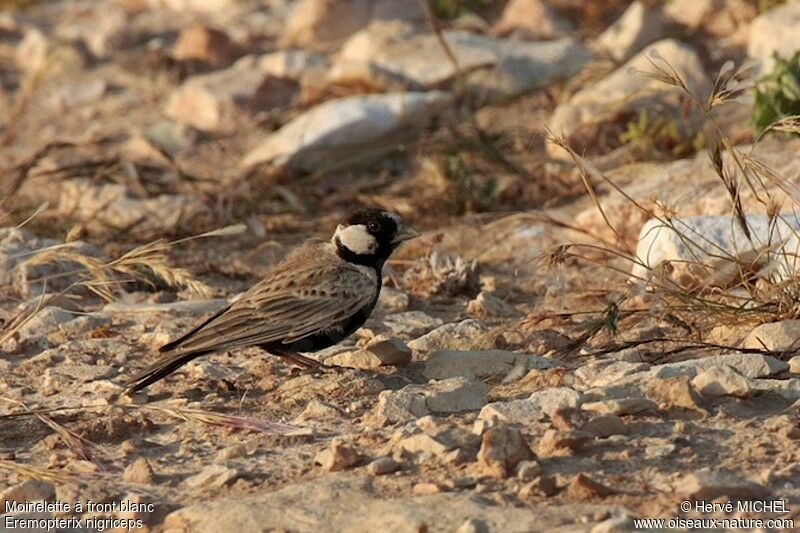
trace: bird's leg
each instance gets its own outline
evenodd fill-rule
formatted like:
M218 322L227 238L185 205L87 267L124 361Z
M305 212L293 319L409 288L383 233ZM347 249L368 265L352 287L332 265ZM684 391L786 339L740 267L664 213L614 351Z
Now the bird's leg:
M318 369L322 367L322 363L298 353L282 350L270 347L268 351L272 354L282 359L287 362L306 369Z

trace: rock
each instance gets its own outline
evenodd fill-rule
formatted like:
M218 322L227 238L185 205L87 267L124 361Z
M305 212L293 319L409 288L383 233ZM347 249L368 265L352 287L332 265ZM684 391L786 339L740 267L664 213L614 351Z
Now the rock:
M414 23L424 23L425 15L420 4L414 0L303 0L295 6L287 21L281 40L282 46L295 46L303 48L323 48L337 45L353 33L366 26L372 21L391 20L402 20Z
M331 472L338 471L350 468L357 464L361 458L359 453L351 447L346 445L337 439L333 439L330 447L318 453L315 457L315 463L320 465L327 471Z
M23 298L39 297L45 287L43 280L47 279L46 289L51 293L63 290L82 278L86 273L84 266L72 260L54 260L40 261L36 256L35 251L58 245L66 247L61 252L70 252L96 259L102 259L104 254L96 247L80 241L71 242L67 245L54 239L40 239L24 229L8 227L10 228L0 228L0 285L13 286Z
M48 482L30 479L6 488L0 492L0 508L5 513L10 502L16 502L21 505L27 502L46 501L54 500L56 496L56 491L54 485Z
M421 482L415 484L412 489L412 493L417 496L426 496L443 492L443 487L435 482Z
M799 356L795 356L791 358L788 362L789 372L795 374L800 374L800 354Z
M480 382L468 380L460 377L437 381L432 381L425 385L409 385L398 391L382 391L379 395L376 411L379 417L390 422L399 422L412 420L433 413L453 413L476 410L486 405L487 386Z
M649 8L641 0L637 0L630 5L621 17L598 37L596 45L607 53L616 61L620 62L625 61L640 51L649 44L663 37L664 31L664 21L660 8Z
M574 371L574 375L587 387L603 387L612 385L619 381L621 378L647 370L651 366L645 363L639 363L609 360L600 360L582 366Z
M759 16L752 22L750 30L750 37L747 49L748 56L757 60L760 64L761 73L769 72L774 66L773 54L777 52L779 56L787 59L792 57L800 48L800 36L796 30L800 22L800 5L795 2L788 2L767 11Z
M800 348L800 320L784 320L784 321L762 324L754 328L744 340L744 348L766 350L778 352L796 350Z
M101 233L120 228L130 228L130 232L141 235L156 233L160 234L177 229L180 224L185 223L207 211L198 197L179 194L162 194L154 197L138 198L125 185L113 184L96 185L87 179L76 179L64 182L57 212L62 216L84 223L84 227L91 232Z
M701 370L717 366L729 366L745 377L753 379L771 376L785 371L789 367L786 363L771 356L759 354L748 354L737 352L719 355L655 366L651 369L657 377L669 377L683 375L693 377Z
M659 458L658 459L666 457L672 454L676 449L676 445L669 442L664 441L652 444L648 444L645 448L645 457L649 459Z
M428 379L443 379L461 376L471 379L488 380L498 380L507 375L509 371L517 365L523 366L525 371L532 369L545 369L553 367L553 362L543 357L533 355L519 354L502 350L488 350L484 351L472 350L468 351L456 350L441 350L432 353L428 358L423 374Z
M178 60L198 60L214 68L221 68L229 66L238 56L238 47L233 43L225 32L202 24L190 26L182 29L173 50L173 57Z
M99 102L108 89L108 83L102 79L96 78L68 84L62 85L56 88L50 99L51 105L57 110L62 112L71 111L78 108Z
M647 412L656 412L658 409L658 405L652 401L642 398L624 398L622 399L615 399L584 403L581 407L582 409L599 413L612 413L620 416L636 414Z
M575 390L565 387L555 387L532 393L530 397L526 399L503 402L495 402L487 404L480 412L479 419L490 420L495 417L502 421L519 424L523 426L527 426L535 424L546 416L551 416L559 409L565 407L578 407L583 401L582 395Z
M432 423L423 423L428 416L417 421L415 426L401 428L393 438L396 448L403 453L418 455L422 455L421 460L426 460L426 455L437 457L442 460L456 464L462 464L474 461L480 442L479 436L451 424Z
M619 435L627 433L624 422L614 413L594 414L590 411L571 408L560 408L552 416L552 423L557 429L568 430L579 430L584 431L598 438L605 438L614 435Z
M634 522L629 516L622 516L618 517L613 517L602 521L593 526L590 533L621 533L635 530L634 529Z
M184 122L204 131L217 131L234 125L241 116L288 107L297 94L299 86L294 80L274 76L266 72L257 57L247 55L226 69L191 77L170 95L164 112L168 117Z
M567 488L567 492L572 498L579 499L603 498L619 492L594 480L584 473L578 473L571 481Z
M170 9L177 11L185 11L207 13L211 13L231 7L235 0L159 0L157 1Z
M542 457L549 457L570 456L580 451L586 443L592 440L593 436L588 432L576 430L551 430L546 430L537 444L536 449L537 456Z
M390 474L395 472L400 469L401 465L396 461L390 457L383 456L375 459L367 465L367 471L372 475L377 476Z
M463 523L456 529L456 533L489 533L489 529L483 521L472 518L470 518Z
M144 457L139 457L126 467L122 476L123 480L130 483L152 485L155 481L155 474L149 462Z
M306 76L315 72L322 71L327 67L327 60L326 56L305 50L291 49L293 50L280 50L260 56L258 60L258 68L266 74L276 77L300 81Z
M42 31L34 27L30 27L25 31L24 36L17 46L16 50L15 59L18 66L26 72L32 73L37 71L43 67L47 58L48 49L50 45L47 38Z
M50 334L58 331L59 327L77 318L76 314L55 306L47 306L37 313L17 330L17 340L21 343L39 336L46 337Z
M746 480L741 479L733 474L721 471L714 471L707 468L685 475L675 486L676 492L695 501L703 500L708 501L725 496L732 499L755 500L768 498L771 492L764 487Z
M579 41L570 38L541 42L529 42L507 39L494 39L470 32L455 30L444 30L443 35L465 75L466 90L482 101L505 98L545 86L559 78L567 78L577 72L592 56ZM372 36L369 28L352 36L343 47L332 69L355 71L354 65L360 65L360 70L366 74L380 73L382 78L389 76L401 84L430 89L447 87L455 80L457 72L452 62L443 50L437 36L432 33L410 34L406 31L400 31L388 38L384 35ZM371 85L382 85L382 79L367 78L359 81Z
M800 378L794 378L790 379L767 379L753 380L750 384L753 389L760 391L769 391L784 397L788 400L793 401L800 399Z
M240 476L238 471L218 464L208 466L197 474L188 478L183 481L182 485L187 488L192 489L218 489L231 483Z
M414 352L425 353L442 349L467 349L472 345L476 344L480 336L488 330L483 324L471 319L467 319L457 323L452 323L443 325L416 339L408 343Z
M557 107L551 117L548 126L550 130L564 134L573 149L580 153L590 151L587 155L598 154L597 137L607 130L618 131L621 117L637 118L638 114L646 111L651 119L658 117L675 121L679 127L687 126L685 133L690 134L691 127L703 119L698 111L684 118L683 92L675 87L636 73L635 71L654 72L651 62L656 54L660 57L656 62L666 61L674 68L692 93L704 99L710 87L710 81L703 68L700 58L693 49L675 40L667 39L652 44L605 78L588 86ZM548 142L548 150L554 157L567 158L566 152L554 144ZM616 147L609 145L601 149L603 153Z
M373 338L369 341L364 349L377 357L383 365L402 366L407 365L411 360L412 350L407 346L405 342L398 338L383 336L384 335Z
M747 379L728 366L718 366L700 371L691 381L692 387L704 396L728 396L745 397L750 393L751 387Z
M694 389L688 376L677 376L668 378L652 379L645 385L647 398L657 403L675 407L680 407L695 410L704 411L703 401Z
M524 436L519 429L508 426L504 424L500 424L486 430L483 434L481 446L477 456L479 464L484 474L492 477L503 478L510 476L521 461L531 459L533 456Z
M664 14L671 20L695 30L701 27L706 18L713 13L717 0L673 0L664 6Z
M541 474L541 465L534 460L523 460L517 465L516 472L516 476L518 480L526 482L532 480Z
M98 9L93 14L93 23L81 28L82 37L89 51L97 58L106 58L115 52L130 44L134 37L131 31L131 27L127 16L123 10L111 7Z
M467 309L469 314L480 317L508 317L516 314L515 309L501 299L490 292L485 291L481 291L476 298L468 303Z
M505 7L500 18L492 28L491 33L496 36L503 37L513 33L517 36L532 39L551 39L564 36L574 30L574 26L570 21L559 16L551 7L541 0L511 0Z
M556 480L553 476L539 476L522 487L519 492L520 499L528 500L538 496L550 497L556 494L559 490L557 485Z
M771 273L779 282L797 271L791 256L800 251L800 240L797 233L800 228L800 219L792 213L784 213L777 216L773 224L766 215L754 213L745 216L752 240L743 231L739 223L727 215L703 215L672 220L672 224L683 236L656 219L649 219L641 229L636 255L642 264L635 264L630 274L635 277L648 279L652 273L668 262L670 270L670 278L686 289L702 287L723 287L739 283L741 264L752 265L754 271L764 267L761 263L767 259L759 248L769 243L781 243L782 254L769 254ZM735 262L727 257L736 257ZM759 243L756 250L753 243Z
M293 170L309 172L334 166L345 165L356 158L361 163L365 152L379 156L383 151L393 149L398 142L412 138L415 133L424 128L451 106L452 98L450 94L442 91L431 91L426 93L416 92L355 96L327 101L299 115L277 131L269 135L243 158L242 166L246 168L268 163Z
M426 332L443 325L444 322L438 318L432 317L420 311L409 311L407 312L392 314L385 317L384 322L385 326L391 330L395 335L418 335Z
M310 420L329 421L342 417L341 411L334 406L316 399L312 399L306 406L303 412L294 419L299 422Z

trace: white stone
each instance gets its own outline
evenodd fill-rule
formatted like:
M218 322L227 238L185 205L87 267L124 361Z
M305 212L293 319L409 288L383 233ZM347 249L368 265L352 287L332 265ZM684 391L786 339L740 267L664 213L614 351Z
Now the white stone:
M384 318L384 323L394 334L403 335L418 335L427 332L444 324L444 321L436 317L432 317L421 311L409 311L388 315Z
M192 489L199 489L220 488L229 484L239 476L237 470L217 464L207 466L207 467L199 473L184 480L182 484L184 487Z
M467 73L467 84L471 90L489 98L510 96L547 85L556 79L568 77L577 72L592 56L578 41L571 38L542 42L529 42L507 39L494 39L466 31L450 30L443 33L444 38L455 56L462 71ZM357 33L344 46L332 68L346 63L351 71L353 63L365 65L364 71L385 73L407 84L429 88L440 87L455 80L457 70L442 48L437 36L433 33L407 34L401 32L391 38L379 37L366 37ZM363 45L366 40L376 44L368 48Z
M383 150L392 148L400 141L407 140L450 107L452 100L451 94L441 91L433 91L425 93L412 92L348 97L325 102L300 115L274 133L269 135L257 146L245 156L241 166L246 167L268 163L303 171L311 171L322 168L343 165L356 158L361 162L366 151L377 157Z
M679 124L696 122L703 119L699 111L684 118L683 92L679 89L638 73L655 71L651 61L658 63L665 61L679 74L691 92L704 99L711 85L699 56L691 47L673 39L665 39L652 44L605 78L586 87L558 106L551 116L548 127L559 135L564 134L568 139L578 128L595 127L618 120L620 113L628 111L637 112L646 110L652 116L674 117ZM548 151L554 156L562 158L568 157L564 150L548 142ZM657 55L662 59L654 60L653 55Z
M792 357L788 362L789 372L795 374L800 374L800 355Z
M442 350L431 353L422 374L429 379L442 379L460 376L472 379L502 379L513 368L518 364L523 365L526 371L532 369L544 369L553 367L553 362L541 356L522 354L501 350L472 351L450 350Z
M800 320L784 320L784 321L762 324L754 328L746 337L743 344L745 348L768 350L777 352L784 351L792 351L800 348Z
M750 393L751 387L748 380L727 365L716 366L700 371L692 380L692 386L704 396L728 396L745 397Z
M637 0L630 5L621 17L598 37L596 44L602 49L608 53L617 61L625 61L638 52L647 45L661 38L664 31L664 22L660 9L650 9L641 0Z
M680 375L686 375L693 378L699 371L717 366L728 366L735 369L742 376L753 379L767 377L788 370L788 364L768 355L735 352L656 366L651 369L652 374L664 378Z
M745 264L771 260L771 273L775 280L784 280L797 272L795 257L800 251L800 240L797 233L800 228L800 218L789 212L780 215L773 225L764 214L748 214L746 218L752 239L748 238L736 220L729 216L706 215L686 218L673 218L671 227L656 219L649 219L641 230L636 253L639 263L634 264L631 273L634 278L648 279L654 269L669 261L675 270L672 275L681 286L718 286L736 282L740 266L723 255L734 257ZM781 248L775 253L767 254L762 251L764 247Z
M748 56L759 61L762 72L769 72L774 65L773 53L777 53L781 57L787 59L792 57L800 48L800 34L797 30L800 25L800 2L787 2L760 15L752 23L750 29L750 38L747 50Z
M469 319L456 323L445 324L414 340L408 343L414 352L425 353L445 348L462 349L467 348L475 343L479 336L486 332L487 328L481 323L471 319Z
M575 370L574 375L587 387L602 387L612 385L619 381L623 377L641 372L646 370L651 366L645 363L637 363L621 361L607 360L600 360L582 366Z
M479 414L479 419L490 420L495 417L502 421L527 425L532 425L541 420L546 416L551 416L557 410L564 407L570 407L575 408L579 407L583 400L582 394L568 387L556 387L534 392L529 398L525 399L491 403L486 405Z
M478 410L486 404L488 388L485 384L460 377L438 381L433 381L425 385L409 385L398 391L382 391L379 395L376 411L379 416L391 422L410 421L432 413L444 414Z

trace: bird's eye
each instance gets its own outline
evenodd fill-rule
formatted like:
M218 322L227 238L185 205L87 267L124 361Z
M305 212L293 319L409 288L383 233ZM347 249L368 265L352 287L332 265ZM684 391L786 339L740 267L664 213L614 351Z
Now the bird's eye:
M380 224L376 222L373 221L368 223L368 228L370 232L378 232L380 229Z

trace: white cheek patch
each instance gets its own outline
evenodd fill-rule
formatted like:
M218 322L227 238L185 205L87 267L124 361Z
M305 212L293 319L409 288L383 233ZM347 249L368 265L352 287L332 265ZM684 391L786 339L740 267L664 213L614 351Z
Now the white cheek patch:
M362 255L366 255L375 253L378 247L377 241L372 235L368 233L366 225L352 225L344 227L340 225L337 229L334 235L334 240L338 237L339 241L345 247L356 254Z

